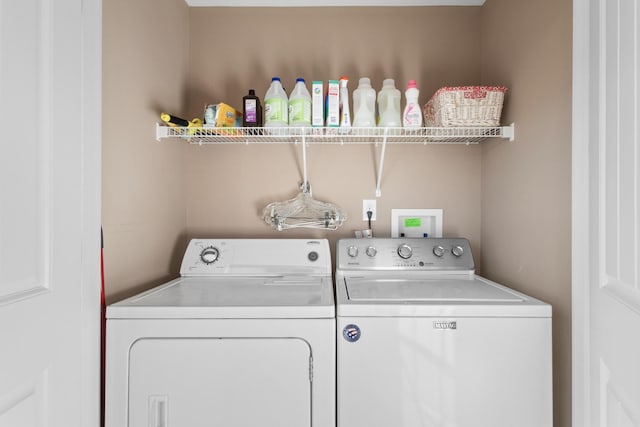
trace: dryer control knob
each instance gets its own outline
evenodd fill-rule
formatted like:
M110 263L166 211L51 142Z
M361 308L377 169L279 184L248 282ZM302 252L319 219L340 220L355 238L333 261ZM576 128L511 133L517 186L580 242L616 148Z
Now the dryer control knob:
M206 264L211 264L218 260L219 256L219 252L218 249L212 246L208 246L201 251L200 255L200 259Z
M398 247L397 252L400 257L404 259L408 259L412 256L413 252L412 248L407 244L402 244Z
M445 253L445 248L439 245L433 248L433 254L438 257L442 257Z
M464 250L462 246L458 245L452 248L452 253L455 257L459 257L463 255L464 254Z
M377 252L377 250L376 248L372 246L368 246L366 249L366 254L370 257L372 258L376 256Z
M358 256L358 248L355 246L349 246L347 249L347 254L352 258L354 258Z

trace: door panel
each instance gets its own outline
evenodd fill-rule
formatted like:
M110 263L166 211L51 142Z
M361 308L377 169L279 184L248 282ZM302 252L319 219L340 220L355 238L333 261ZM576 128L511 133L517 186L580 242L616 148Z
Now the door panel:
M195 427L224 426L302 427L311 425L311 390L310 371L311 349L304 340L296 338L156 338L137 340L130 349L129 383L129 427L145 427L190 426Z
M638 41L635 35L638 18L637 1L601 1L601 10L604 14L601 18L600 44L603 48L601 59L604 63L601 92L605 102L601 107L599 123L602 130L598 142L602 171L599 179L600 198L603 202L599 227L604 243L600 249L600 286L607 294L640 313L640 290L638 286L638 220L640 213L638 209L638 131L637 127L638 105Z
M3 200L9 201L0 213L0 300L0 304L7 304L15 300L48 288L47 269L49 232L48 225L50 192L49 179L51 135L48 131L51 112L42 106L49 106L51 100L48 80L51 74L50 63L51 48L48 35L51 24L46 8L42 10L38 1L28 1L0 3L0 107L0 116L5 124L10 124L3 132L3 144L7 144L7 154L0 157L0 183ZM16 34L21 34L17 41Z

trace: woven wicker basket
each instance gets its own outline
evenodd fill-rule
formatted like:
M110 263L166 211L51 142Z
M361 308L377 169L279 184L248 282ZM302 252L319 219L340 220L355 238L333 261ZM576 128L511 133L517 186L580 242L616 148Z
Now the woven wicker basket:
M461 87L444 87L439 89L423 107L423 111L426 127L460 127L483 126L499 126L505 91L506 87L484 86L463 86Z

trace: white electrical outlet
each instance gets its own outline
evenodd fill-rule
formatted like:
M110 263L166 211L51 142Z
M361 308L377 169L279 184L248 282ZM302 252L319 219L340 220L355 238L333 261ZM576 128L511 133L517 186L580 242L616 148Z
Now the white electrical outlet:
M371 210L372 214L371 220L374 221L376 220L376 200L374 199L372 200L363 200L363 219L364 221L368 221L368 217L367 212Z

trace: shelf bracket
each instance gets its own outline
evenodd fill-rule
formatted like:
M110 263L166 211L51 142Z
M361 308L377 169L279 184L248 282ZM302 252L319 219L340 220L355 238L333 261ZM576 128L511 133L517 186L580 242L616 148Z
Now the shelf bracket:
M384 134L382 144L380 159L377 176L376 193L375 191L376 197L381 197L381 180L384 161L386 149L388 134L388 128L384 128Z
M515 123L512 123L508 126L504 126L502 132L503 132L503 136L504 138L508 138L510 142L513 142L515 138Z

